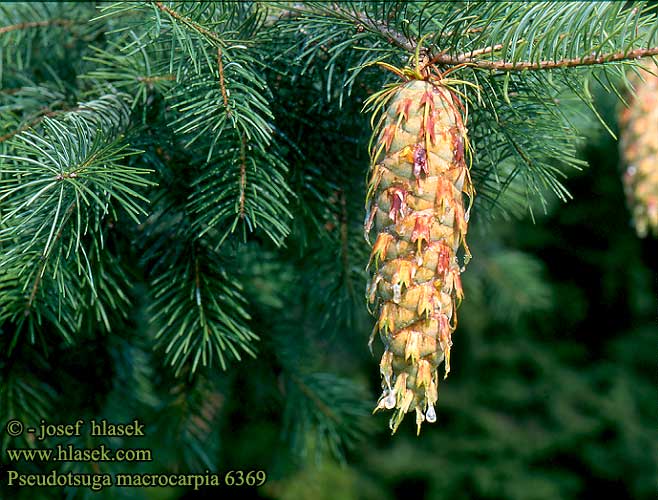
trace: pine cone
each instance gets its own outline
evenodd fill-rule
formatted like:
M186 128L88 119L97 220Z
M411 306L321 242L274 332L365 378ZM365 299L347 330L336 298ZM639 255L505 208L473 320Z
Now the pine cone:
M642 72L643 81L634 75L630 78L636 90L636 95L631 98L630 106L620 112L620 145L623 162L626 166L623 175L624 188L628 204L638 236L646 237L650 229L654 235L658 235L658 78L647 72ZM658 73L658 68L652 63L647 63L654 73Z
M467 132L461 116L462 105L455 92L438 81L413 80L383 93L381 99L389 99L380 123L368 188L369 209L365 224L366 236L373 225L378 234L368 263L372 274L368 287L369 302L375 303L379 317L370 340L371 345L377 330L386 348L380 363L383 392L375 410L395 409L389 425L394 434L407 411L415 410L418 433L423 421L435 422L438 393L438 366L445 360L445 377L450 370L451 337L457 325L456 308L463 296L457 250L464 245L465 263L471 256L465 241L470 209L464 210L463 192L472 200L474 193L465 159L468 149Z

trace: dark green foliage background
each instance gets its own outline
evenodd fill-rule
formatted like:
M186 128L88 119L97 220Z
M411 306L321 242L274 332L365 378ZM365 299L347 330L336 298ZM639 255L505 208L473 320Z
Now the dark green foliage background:
M386 414L369 415L379 393L378 354L371 355L366 345L373 323L364 298L368 252L362 229L370 120L362 108L365 98L396 78L370 63L380 59L402 66L410 54L373 29L357 30L350 13L360 11L414 37L433 31L456 53L490 44L491 39L458 35L472 15L488 22L493 38L507 45L494 55L502 60L585 54L598 42L588 35L598 23L612 32L606 50L655 45L655 19L638 8L643 36L631 37L634 15L604 3L533 4L529 3L341 3L337 11L325 3L306 3L304 16L276 18L293 3L215 3L206 9L187 3L164 3L215 35L205 35L147 3L125 2L102 12L113 15L90 21L111 4L0 4L1 26L64 17L75 20L71 31L57 26L1 34L0 177L0 425L13 417L36 425L41 418L62 423L94 418L124 423L138 417L146 426L146 438L105 440L86 437L46 441L78 446L151 447L153 463L10 464L5 447L42 446L30 439L1 437L0 498L172 498L375 499L654 499L658 466L656 367L658 241L638 239L630 224L619 176L618 144L587 107L597 109L614 133L619 93L624 93L624 65L503 76L468 68L455 74L483 88L480 102L472 93L470 129L476 155L472 174L478 194L468 234L473 258L463 275L465 295L454 340L451 375L440 387L437 425L425 425L419 438L410 417L391 438ZM84 167L99 174L66 184L95 192L111 209L93 199L80 214L86 229L65 218L52 258L42 259L26 238L40 226L38 217L20 228L11 211L33 195L16 174L51 179L52 172L11 156L44 159L17 129L42 136L57 126L72 150L99 144L108 147ZM269 478L262 488L104 490L8 488L6 470L38 473L56 468L62 472L192 472L264 469ZM44 262L48 266L30 313L23 314L31 289L22 282ZM216 46L223 47L225 81L234 115L225 109L216 62ZM561 202L560 179L574 199ZM69 164L53 160L52 169L68 173ZM113 164L118 178L98 179ZM579 41L563 45L562 28ZM44 200L46 223L56 210ZM539 29L520 21L532 14ZM245 159L246 182L241 181L240 163Z

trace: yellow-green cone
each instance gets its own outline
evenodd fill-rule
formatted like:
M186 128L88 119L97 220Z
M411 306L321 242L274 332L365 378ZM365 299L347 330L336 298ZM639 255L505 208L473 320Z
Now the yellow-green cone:
M378 318L373 334L379 332L385 348L380 364L383 392L375 410L384 409L395 410L389 425L394 433L407 412L415 411L418 432L423 421L435 422L438 393L438 366L444 361L446 377L450 369L451 338L457 324L456 308L463 295L457 251L463 244L467 260L470 256L465 240L470 212L464 206L463 192L472 200L473 190L465 158L468 148L467 131L462 119L462 106L455 92L437 80L433 83L421 80L412 80L392 90L378 129L368 189L368 215L366 219L366 234L373 228L378 234L372 249L369 266L371 278L368 288L369 301L375 304Z
M622 158L625 165L623 180L627 201L638 236L645 237L650 231L658 237L658 78L647 72L642 72L644 82L638 78L631 78L637 93L632 99L628 108L623 108L620 114L620 145ZM652 71L658 74L658 68L651 62Z

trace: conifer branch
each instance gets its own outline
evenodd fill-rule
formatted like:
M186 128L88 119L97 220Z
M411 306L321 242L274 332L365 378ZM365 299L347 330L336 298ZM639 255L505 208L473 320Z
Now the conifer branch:
M367 398L363 397L363 389L349 380L325 373L302 373L295 370L289 373L286 394L286 408L284 416L284 433L291 442L293 449L303 456L312 449L317 453L329 452L341 461L345 449L351 447L353 443L367 432L366 419L370 413L364 403ZM314 439L313 448L309 447L309 431Z
M454 56L442 53L430 58L430 64L443 64L448 65L467 64L475 68L508 71L539 70L545 70L595 65L616 62L635 60L658 55L658 47L636 49L631 51L623 51L598 55L594 54L578 58L570 58L553 61L549 60L535 61L518 61L514 62L502 61L488 61L474 58L471 52Z
M217 58L219 78L220 87L223 100L227 115L231 116L231 110L229 106L227 92L224 79L224 70L222 56L222 52L220 46L217 49Z
M290 377L299 388L302 393L309 398L324 415L337 423L339 420L338 418L332 409L320 399L316 393L299 377L295 375L291 374Z
M24 311L24 316L28 316L29 314L37 294L42 277L51 253L46 249L42 255L41 260L37 274L31 288L31 293L26 304ZM53 246L61 239L65 225L77 204L74 200L70 205L66 211L59 229L53 241L51 246Z
M240 185L239 208L239 215L242 220L245 216L245 211L244 207L245 203L246 177L246 140L244 134L241 135L240 150Z
M409 52L414 53L416 49L417 43L413 38L408 37L397 31L387 24L381 21L358 16L359 24L368 28L372 31L378 32L382 35L391 43ZM359 28L357 25L357 31Z
M0 27L0 35L2 35L9 32L22 30L36 27L57 26L70 26L74 24L72 20L60 19L53 19L55 20L35 21L25 22L7 26Z
M43 109L40 114L39 114L18 128L5 134L0 137L0 143L2 143L21 133L34 127L46 118L51 118L60 115L60 114L69 112L74 113L84 110L84 107L75 107L75 108L56 110L55 111L51 110Z
M527 61L483 60L476 57L502 49L502 44L495 45L473 50L455 55L448 54L444 51L435 55L430 55L429 64L452 66L466 64L474 68L504 71L546 70L597 65L609 63L634 60L658 55L658 47L639 48L633 50L599 54L595 53L586 56L553 60ZM396 30L386 23L359 12L350 13L341 10L340 14L350 17L356 24L358 32L366 28L383 36L390 43L411 53L415 53L419 42L414 37L408 36ZM432 52L427 47L426 52Z
M464 60L461 62L465 62L467 58L466 54L468 54L468 59L476 56L494 52L501 49L504 46L501 44L497 44L495 45L486 47L479 49L475 49L467 53L465 53L457 57Z
M140 76L136 78L137 81L149 85L163 81L176 81L176 75L172 74L168 74L166 75L144 76Z
M98 318L108 324L106 311L108 303L115 307L115 297L121 297L113 277L109 276L95 257L103 236L98 236L101 220L116 207L122 207L133 217L141 210L136 201L145 199L134 189L149 183L141 178L148 170L124 166L122 160L130 155L120 133L127 110L121 101L111 96L82 104L73 110L50 112L38 117L43 127L20 135L11 145L11 154L1 155L4 162L0 172L6 176L0 191L3 202L8 208L1 236L13 239L16 250L3 252L3 270L16 278L17 294L4 297L7 314L28 316L35 309L40 319L46 310L57 315L56 325L68 340L68 333L79 327L80 315L73 312L87 305L86 290L96 299L99 291L107 291L108 283L112 283L114 297L93 304ZM52 305L53 295L60 301L59 305ZM29 297L23 297L23 290L29 290ZM43 303L35 304L38 297L43 297ZM64 117L57 119L49 118L55 114ZM58 293L51 294L54 286ZM114 208L109 202L117 202Z
M204 246L200 239L189 238L184 244L178 240L164 239L156 231L150 235L153 239L149 246L158 250L148 252L146 263L152 261L153 265L149 272L153 301L150 305L151 321L157 328L156 338L158 347L162 348L168 362L174 369L177 377L186 372L193 375L198 368L211 366L217 358L222 369L226 369L229 359L241 360L243 352L255 358L254 343L259 337L248 328L247 321L250 317L245 308L246 302L242 295L241 286L228 275L222 266L220 256Z
M216 43L219 47L224 43L217 33L211 31L176 11L166 6L161 2L152 2L159 10L169 15L174 19Z

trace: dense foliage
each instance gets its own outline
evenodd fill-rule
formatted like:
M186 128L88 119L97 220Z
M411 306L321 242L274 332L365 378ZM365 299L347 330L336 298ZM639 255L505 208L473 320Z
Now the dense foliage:
M4 448L44 446L33 439L1 437L0 496L12 498L123 498L180 498L193 493L174 489L41 490L8 488L5 471L150 472L266 470L269 478L262 488L241 490L265 498L462 498L466 499L649 498L655 495L658 461L655 394L656 274L657 242L638 239L630 226L618 170L615 110L630 88L625 75L637 65L636 55L658 55L655 14L644 2L219 2L3 3L0 12L0 425L14 418L37 425L41 417L68 424L79 418L125 422L137 417L146 424L146 438L111 440L111 446L152 448L153 463L8 463ZM463 278L465 295L452 352L452 375L440 388L437 423L416 436L412 422L390 437L384 416L370 414L380 392L377 361L366 348L373 322L364 295L369 247L362 236L372 117L362 111L366 98L399 78L377 62L403 67L423 55L462 82L474 155L471 173L476 193L469 233L472 260ZM83 436L46 440L90 448L105 440Z

